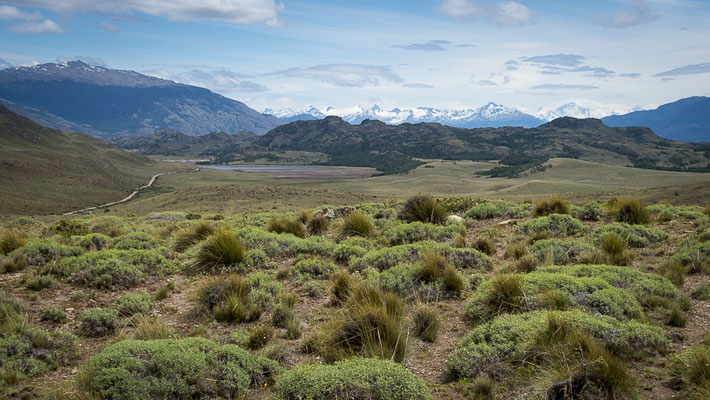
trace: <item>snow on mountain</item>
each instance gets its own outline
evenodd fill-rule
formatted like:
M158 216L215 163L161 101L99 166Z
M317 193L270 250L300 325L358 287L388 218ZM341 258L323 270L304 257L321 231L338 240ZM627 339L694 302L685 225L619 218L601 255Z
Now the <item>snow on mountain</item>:
M600 118L612 115L618 115L640 110L642 109L638 107L631 108L627 106L602 104L586 100L567 102L559 106L545 107L541 107L533 114L538 118L548 121L561 117L588 118Z
M475 109L447 110L427 107L419 107L411 109L394 108L389 110L383 109L377 105L368 108L357 106L347 108L319 107L311 106L305 110L299 111L289 109L283 110L265 109L264 113L276 116L287 122L302 120L320 119L332 115L338 116L352 124L358 124L367 119L377 120L390 124L415 123L423 122L438 123L446 125L470 128L481 127L518 126L533 127L545 122L514 108L509 108L492 102L482 107Z

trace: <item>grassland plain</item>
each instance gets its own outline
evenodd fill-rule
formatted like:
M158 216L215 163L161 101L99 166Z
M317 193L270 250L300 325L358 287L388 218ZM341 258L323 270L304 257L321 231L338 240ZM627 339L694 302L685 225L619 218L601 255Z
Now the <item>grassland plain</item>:
M263 191L262 210L240 211L254 205L233 205L238 212L202 212L191 207L182 211L154 211L127 216L97 215L60 220L11 217L1 220L0 243L0 395L9 398L81 399L201 398L308 399L410 399L565 398L563 392L582 398L700 399L710 388L706 358L710 323L710 211L705 204L676 206L662 203L647 207L630 198L602 197L585 204L554 199L563 215L534 216L547 205L518 202L491 204L479 197L413 198L409 200L345 198L353 206L288 205L282 196L338 196L344 193L274 184L270 192L257 182L242 195ZM223 175L211 171L185 176L203 184L192 186L196 197L223 181ZM126 208L159 199L168 193L147 193ZM611 248L598 238L611 231L623 244ZM294 212L269 209L271 194L276 207L302 209ZM245 181L261 179L257 174L235 174ZM571 247L579 254L561 257Z

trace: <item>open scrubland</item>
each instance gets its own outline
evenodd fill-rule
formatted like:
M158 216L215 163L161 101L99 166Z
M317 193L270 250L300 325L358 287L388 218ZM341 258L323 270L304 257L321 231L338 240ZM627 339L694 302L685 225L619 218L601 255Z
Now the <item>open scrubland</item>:
M645 204L635 198L607 196L584 202L537 195L511 202L469 196L434 198L427 195L387 199L348 199L352 206L302 205L303 211L262 210L257 212L206 212L186 207L181 211L125 212L166 194L150 193L107 214L68 219L5 217L0 234L0 394L9 398L78 399L209 398L300 399L442 399L544 398L629 399L708 398L710 379L710 211L705 204L676 206L665 203Z

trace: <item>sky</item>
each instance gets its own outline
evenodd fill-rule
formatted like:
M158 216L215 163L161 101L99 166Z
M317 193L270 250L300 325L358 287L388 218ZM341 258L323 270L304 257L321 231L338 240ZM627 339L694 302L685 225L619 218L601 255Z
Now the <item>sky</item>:
M76 59L116 69L126 69L207 88L257 109L304 109L311 105L341 107L380 105L384 108L432 107L450 109L477 108L491 101L533 113L541 107L554 107L573 101L600 110L650 108L688 96L710 95L710 0L608 0L586 1L554 0L367 0L357 1L335 0L0 0L0 68Z

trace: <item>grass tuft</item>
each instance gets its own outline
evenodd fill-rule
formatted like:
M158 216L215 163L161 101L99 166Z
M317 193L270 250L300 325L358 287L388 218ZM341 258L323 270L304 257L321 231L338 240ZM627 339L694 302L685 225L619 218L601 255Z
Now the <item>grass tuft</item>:
M376 232L375 227L371 220L362 213L356 211L351 213L343 219L342 225L340 229L340 237L344 238L356 236L365 237L370 237L375 236Z
M645 205L637 199L632 197L620 198L612 197L607 204L607 214L614 220L618 222L627 223L632 225L639 224L649 224L651 221L651 216Z
M424 341L429 342L434 342L436 339L439 327L439 313L435 307L424 303L421 303L416 305L412 313L412 316L414 335Z
M188 272L195 274L217 272L227 270L231 267L239 263L243 260L245 250L243 245L235 235L227 231L220 231L208 238L197 253L193 262L188 268Z
M570 209L570 205L568 201L557 197L552 197L552 198L541 200L535 203L534 210L535 216L546 216L552 214L569 214Z
M399 214L400 218L408 222L413 222L418 221L420 222L442 224L447 220L448 214L446 208L430 195L422 194L408 198Z

